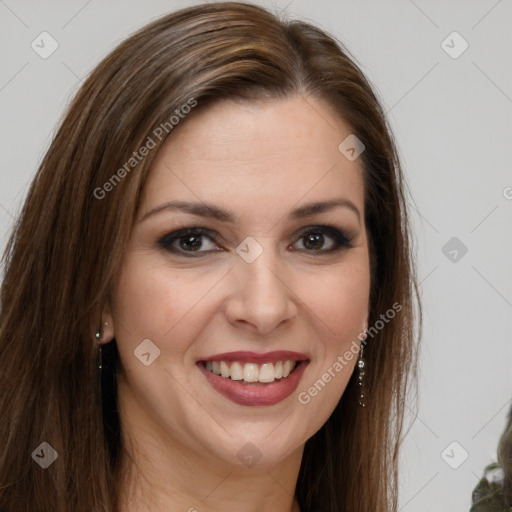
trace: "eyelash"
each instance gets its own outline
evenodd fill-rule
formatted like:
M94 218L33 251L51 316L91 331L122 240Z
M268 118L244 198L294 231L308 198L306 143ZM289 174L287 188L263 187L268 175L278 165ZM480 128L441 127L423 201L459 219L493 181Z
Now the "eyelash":
M202 257L196 255L211 252L211 250L205 251L185 251L172 246L173 243L180 240L193 235L197 237L205 237L215 243L214 233L208 229L197 227L179 229L168 234L158 240L159 246L169 252L187 257ZM300 249L298 250L320 255L333 254L345 248L353 248L352 241L354 237L347 234L334 227L326 225L317 225L306 228L301 234L298 239L299 241L309 234L320 234L330 236L334 241L334 247L327 250L316 250Z

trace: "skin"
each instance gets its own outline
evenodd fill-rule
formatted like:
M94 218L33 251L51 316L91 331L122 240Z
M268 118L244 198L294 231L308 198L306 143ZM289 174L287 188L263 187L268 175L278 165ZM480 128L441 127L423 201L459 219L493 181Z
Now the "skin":
M358 357L354 357L307 405L299 402L298 395L312 386L352 344L367 324L370 277L367 237L364 222L364 187L360 158L350 162L337 147L353 131L325 103L310 97L295 96L284 99L248 103L225 100L193 113L175 129L157 155L143 189L141 205L111 304L103 309L103 343L116 339L124 371L118 377L119 407L125 452L122 461L121 511L182 511L297 512L299 508L294 493L305 442L326 422L344 391ZM295 393L276 405L251 407L234 404L211 387L196 365L198 359L224 352L243 350L263 352L282 349L306 353L311 360ZM236 222L231 224L172 209L143 218L153 208L175 199L211 203L234 212ZM172 243L183 255L170 253L157 243L164 235L183 227L205 227L216 233L213 240L203 236L199 252L187 249L188 238ZM297 220L288 217L291 210L309 203L340 197L352 201L360 216L345 206ZM330 254L326 252L337 243L328 233L316 244L308 245L307 228L324 223L352 235L351 245ZM264 251L252 264L243 260L234 249L251 235ZM133 353L143 339L149 339L160 349L160 356L146 367ZM262 455L256 466L246 467L236 453L250 441Z

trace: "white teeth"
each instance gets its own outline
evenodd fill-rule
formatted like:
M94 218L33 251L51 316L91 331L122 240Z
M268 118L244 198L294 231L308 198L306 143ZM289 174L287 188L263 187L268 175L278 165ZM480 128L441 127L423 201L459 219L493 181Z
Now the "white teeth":
M285 362L283 366L283 378L288 376L290 374L294 367L294 362L289 360Z
M283 363L280 361L278 361L275 365L275 378L277 379L281 379L283 376Z
M270 383L276 380L288 377L298 363L290 359L285 361L279 361L275 363L265 363L260 365L256 363L247 363L219 361L208 361L205 365L206 369L217 375L234 380L243 380L250 383L258 382L265 383Z
M276 376L276 372L272 363L265 363L260 367L259 372L259 381L264 383L268 382L272 382L275 380Z
M215 361L213 361L212 364L212 369L211 371L217 375L221 375L220 364L219 362Z
M259 368L257 364L253 363L246 363L244 366L244 380L247 382L257 382L259 378Z
M230 376L230 373L228 365L223 361L221 361L220 366L221 373L222 377L226 377L226 378Z
M242 380L243 378L243 369L240 363L236 362L235 362L231 364L230 371L230 376L232 380Z

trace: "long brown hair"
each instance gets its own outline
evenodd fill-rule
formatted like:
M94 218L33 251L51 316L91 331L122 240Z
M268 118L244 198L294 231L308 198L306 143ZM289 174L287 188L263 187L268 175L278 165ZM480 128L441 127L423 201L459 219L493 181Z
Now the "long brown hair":
M319 98L331 106L350 126L366 147L360 158L364 168L366 225L370 240L371 283L369 326L374 326L393 304L401 306L394 319L375 331L365 348L367 407L358 405L358 386L354 375L329 421L306 443L296 491L302 511L396 512L398 451L402 435L406 394L416 362L415 320L421 317L411 249L406 204L406 190L395 145L383 111L368 81L343 46L318 28L301 21L285 21L256 5L229 2L199 5L166 15L146 26L122 43L91 72L70 106L38 170L4 254L5 271L0 298L0 447L0 509L7 512L64 512L117 511L121 438L119 419L116 409L116 372L120 370L115 341L104 347L104 367L99 378L94 332L99 325L101 309L114 289L120 264L129 239L142 188L153 158L173 127L169 120L195 101L197 110L223 98L279 98L295 94ZM32 453L47 441L59 456L47 470L34 462ZM150 135L155 145L140 162L127 164L132 155L148 144Z

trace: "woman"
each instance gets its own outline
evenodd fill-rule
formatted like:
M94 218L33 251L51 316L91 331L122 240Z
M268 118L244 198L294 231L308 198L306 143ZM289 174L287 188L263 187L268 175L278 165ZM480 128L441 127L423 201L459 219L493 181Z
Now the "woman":
M417 295L401 169L391 133L372 88L346 51L327 34L305 22L284 22L262 8L242 3L215 3L188 8L156 20L122 43L94 69L73 101L39 169L5 254L6 269L1 292L0 355L1 423L0 509L8 511L173 511L177 510L340 511L396 511L398 455L406 394L416 359L413 302Z

